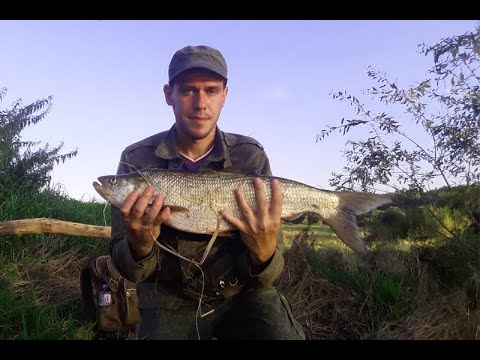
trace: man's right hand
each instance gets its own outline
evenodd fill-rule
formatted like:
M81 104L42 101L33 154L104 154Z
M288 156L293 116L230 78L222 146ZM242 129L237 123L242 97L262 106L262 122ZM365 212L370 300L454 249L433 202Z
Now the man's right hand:
M156 195L153 199L153 203L149 206L149 202L154 193L154 188L151 186L144 190L141 195L136 189L125 199L120 208L121 215L127 230L129 246L133 257L136 261L140 260L150 254L152 250L154 242L160 234L160 225L168 220L170 216L170 208L166 207L162 209L164 197L160 194Z

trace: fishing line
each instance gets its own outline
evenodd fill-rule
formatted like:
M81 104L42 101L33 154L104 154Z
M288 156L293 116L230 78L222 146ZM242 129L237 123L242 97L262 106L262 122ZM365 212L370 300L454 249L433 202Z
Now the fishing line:
M107 226L106 215L106 210L109 204L110 203L106 202L103 208L102 215L103 213L104 225L105 226Z
M155 244L160 248L177 257L194 265L200 270L202 279L201 284L202 286L195 317L195 321L197 336L200 341L201 339L198 320L200 316L202 318L210 314L215 310L210 306L203 302L204 293L205 289L205 275L203 270L201 266L205 260L213 245L217 237L219 230L220 221L218 219L217 226L215 232L209 242L200 262L195 261L194 259L190 259L180 254L168 245L168 247L160 243L154 236L151 228L148 228L150 234L154 240L154 244ZM202 313L202 303L212 310ZM189 275L184 272L186 277L191 278ZM194 290L193 293L198 294Z
M211 238L208 243L200 262L198 262L193 259L189 259L183 256L176 251L171 247L162 245L154 236L150 227L148 227L149 232L153 239L155 244L160 248L177 257L192 264L197 267L200 271L202 276L202 282L201 280L202 287L198 303L195 319L196 328L197 336L199 340L201 339L200 334L198 320L200 316L202 318L212 313L215 310L210 306L202 301L204 296L205 284L205 276L202 266L207 257L211 250L216 240L219 233L221 219L220 214L217 214L217 225L215 230ZM133 165L123 161L119 162L133 168L147 183L150 186L152 186L150 182L142 172ZM202 314L202 303L212 309ZM115 175L112 190L116 183L117 174ZM105 222L106 221L105 214L104 215ZM193 292L197 295L199 293ZM187 274L184 275L188 278ZM104 205L107 206L108 204Z
M120 163L122 163L133 168L147 183L150 186L152 186L149 180L145 177L143 173L133 165L120 160Z

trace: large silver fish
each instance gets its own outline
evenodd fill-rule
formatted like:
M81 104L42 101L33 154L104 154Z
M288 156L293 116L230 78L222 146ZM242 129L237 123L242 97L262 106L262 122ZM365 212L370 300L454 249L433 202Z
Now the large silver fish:
M356 222L356 216L365 213L392 201L388 196L361 192L340 192L323 190L292 180L271 176L247 175L234 172L213 171L199 172L189 172L161 169L150 169L128 174L101 176L93 185L97 192L113 206L119 207L127 196L136 189L141 192L149 185L153 185L156 189L154 194L161 193L164 197L163 205L171 207L171 215L168 225L179 230L196 233L213 234L217 228L218 214L221 209L227 210L238 218L242 218L242 214L237 204L234 194L236 188L241 187L251 208L255 211L256 206L254 189L252 182L254 177L259 177L263 182L267 200L271 199L270 181L274 178L279 180L283 197L282 220L292 220L307 212L317 213L322 219L347 246L362 254L367 254L367 249L359 233ZM233 230L232 226L221 217L219 232L227 232Z

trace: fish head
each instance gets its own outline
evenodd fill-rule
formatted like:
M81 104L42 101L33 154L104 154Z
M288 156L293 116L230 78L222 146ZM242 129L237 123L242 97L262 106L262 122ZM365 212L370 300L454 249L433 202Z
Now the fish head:
M92 185L101 197L113 206L120 207L127 196L135 190L139 191L141 193L149 186L148 181L134 173L131 174L109 175L98 177L97 182L93 182Z

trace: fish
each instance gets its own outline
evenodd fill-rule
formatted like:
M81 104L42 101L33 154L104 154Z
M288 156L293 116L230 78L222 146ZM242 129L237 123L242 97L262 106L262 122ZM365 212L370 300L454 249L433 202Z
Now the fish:
M392 201L389 195L364 192L349 192L325 190L293 180L269 175L248 174L237 171L198 171L194 172L153 168L122 174L100 176L92 184L98 194L112 206L119 207L132 191L137 190L141 193L150 185L155 186L154 196L161 193L164 198L163 205L171 208L170 220L166 223L170 227L183 231L200 234L229 233L235 228L218 214L222 210L226 210L238 218L243 218L243 213L239 208L234 193L235 188L242 188L248 203L254 212L256 205L253 179L258 176L263 184L267 201L271 200L270 181L276 178L280 183L283 199L281 219L285 221L292 221L307 213L317 213L324 224L329 226L339 239L355 252L366 255L368 250L359 232L356 221L356 216L368 212Z

